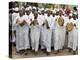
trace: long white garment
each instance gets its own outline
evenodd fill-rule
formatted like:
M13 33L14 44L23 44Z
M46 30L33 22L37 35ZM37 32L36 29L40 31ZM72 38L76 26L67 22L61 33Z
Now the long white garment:
M16 31L16 24L14 24L14 22L17 16L19 16L19 13L13 13L12 16L12 42L15 42L15 38L16 40L15 36L14 31Z
M54 47L54 37L55 25L55 17L53 17L52 23L50 29L51 27L52 32L51 41L51 47Z
M77 20L73 20L68 22L73 22L71 23L76 24L76 28L75 25L73 29L70 33L69 31L68 38L68 47L73 49L75 51L78 45L78 32L77 25L78 27L77 22L78 24Z
M52 30L50 29L46 29L45 25L43 28L42 26L41 35L42 39L41 40L41 49L42 49L46 48L47 52L51 52L51 40Z
M42 29L42 24L43 24L45 20L45 16L41 14L42 15L38 15L37 21L38 21L40 28L40 33ZM40 34L40 46L41 44L41 38L42 40L41 32Z
M34 26L32 25L30 29L31 29L31 33L30 34L31 38L31 42L32 50L38 51L39 45L40 33L40 27L38 25Z
M51 30L52 30L51 41L51 45L53 48L54 44L54 33L55 25L54 27L55 20L55 16L54 18L51 14L50 16L46 16L46 20L48 21L48 24Z
M30 48L29 42L28 31L29 33L29 28L27 24L23 25L25 26L21 26L18 24L16 24L17 28L16 29L16 47L17 51L24 49L26 49ZM18 16L16 19L15 23L17 20L17 19L22 20L24 20L23 16L21 17Z
M63 24L63 26L59 26L58 21L59 20L55 21L55 25L54 36L54 50L62 49L64 45L65 39L65 30L66 32L65 27ZM60 16L56 17L57 18ZM63 16L63 18L64 18L64 17ZM65 22L65 19L64 20Z

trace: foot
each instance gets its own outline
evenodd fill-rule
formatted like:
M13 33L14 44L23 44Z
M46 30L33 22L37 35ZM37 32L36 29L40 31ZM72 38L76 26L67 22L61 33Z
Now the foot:
M16 46L16 43L14 41L13 46Z
M42 49L42 52L46 53L46 49Z
M59 52L62 52L62 49L60 49Z
M38 54L38 52L35 52L34 55L37 56Z
M46 52L46 55L49 56L50 54L50 52Z
M57 54L59 51L59 50L57 50L53 52L55 53L53 54Z
M26 51L22 50L18 53L22 54Z
M24 55L27 55L29 53L25 52Z
M69 49L68 52L71 52L72 50L73 49Z
M30 52L34 53L36 51L33 50Z
M76 53L76 51L73 51L73 55L77 54Z

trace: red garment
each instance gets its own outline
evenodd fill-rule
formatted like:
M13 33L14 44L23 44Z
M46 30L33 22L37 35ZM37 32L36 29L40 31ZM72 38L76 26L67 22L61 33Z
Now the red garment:
M71 12L70 8L68 7L67 7L65 12L68 17Z

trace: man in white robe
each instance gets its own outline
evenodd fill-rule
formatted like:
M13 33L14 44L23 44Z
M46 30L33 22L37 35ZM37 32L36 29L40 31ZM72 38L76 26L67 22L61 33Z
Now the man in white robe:
M31 43L32 49L35 53L35 56L37 54L39 47L40 34L40 28L36 19L37 19L37 15L36 15L34 19L36 20L32 21L30 29L31 30L30 34L31 38ZM38 13L34 13L36 14Z
M40 12L39 12L37 20L39 24L40 28L40 32L41 32L42 29L42 24L44 23L45 19L44 12L42 11ZM40 47L41 45L42 37L41 33L40 34Z
M54 37L55 25L55 14L53 12L52 17L53 15L52 20L51 26L52 34L51 45L51 47L54 47Z
M34 18L34 14L33 16L32 14L27 7L25 10L26 14L24 15L24 19L26 19L26 21L28 24L29 26L31 24L31 20L35 19Z
M25 50L30 48L29 41L29 35L28 37L29 30L28 23L27 25L25 18L24 20L24 16L22 12L23 11L20 11L20 15L17 17L15 22L13 23L15 23L17 27L16 28L16 46L17 52L18 52L22 54L22 53L27 51ZM18 22L21 21L21 23ZM26 52L25 54L27 54ZM24 50L26 51L23 51Z
M37 19L40 26L42 26L42 25L45 20L44 12L41 12L41 14L38 14L38 18Z
M45 24L45 20L49 21L48 22L49 28L50 26L51 20L52 18L50 17L52 17L49 13L49 17L47 16L48 14L46 16L45 14L42 10L42 15L40 20L43 22L41 25L42 25L41 28L41 44L43 43L43 36L42 31L44 30L45 31L43 27L43 24L44 22ZM41 45L41 50L42 49L43 49L45 48ZM42 18L42 16L43 16L43 17ZM44 34L45 34L45 33L44 32Z
M41 35L42 36L41 47L42 49L46 48L46 54L49 55L51 51L51 42L52 30L49 28L48 23L49 22L44 22L44 25L42 26Z
M69 52L71 52L71 48L73 50L73 54L76 54L76 50L78 46L78 26L77 28L78 24L77 26L78 22L76 18L75 20L75 16L73 20L73 18L69 19L70 20L66 23L71 23L71 21L74 25L73 30L71 32L67 32L69 33L68 36L68 44Z
M54 36L55 24L55 19L54 12L52 15L49 11L46 18L46 19L48 22L48 24L51 30L52 30L51 43L51 47L54 47Z
M14 9L12 15L12 42L15 44L16 32L16 24L15 26L14 22L17 16L19 16L19 12L18 14L19 8L17 7L15 8Z
M55 18L56 19L55 22L55 26L54 39L54 47L55 53L58 53L58 51L62 50L63 46L64 48L65 35L65 28L64 24L65 24L65 19L61 12L58 14L60 15ZM60 16L64 19L64 22L63 26L61 26L58 24L58 20Z

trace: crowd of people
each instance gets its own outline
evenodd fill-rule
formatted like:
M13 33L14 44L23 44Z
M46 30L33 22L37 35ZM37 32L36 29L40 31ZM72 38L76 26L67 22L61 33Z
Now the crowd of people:
M39 49L43 51L45 50L46 54L48 55L52 52L50 51L54 51L54 54L56 54L63 50L64 49L65 49L65 45L64 47L66 38L67 34L68 36L68 40L66 49L67 48L69 49L69 53L71 51L73 51L73 54L76 54L76 50L78 49L78 14L77 7L73 7L73 9L69 9L71 8L68 6L64 8L66 9L61 8L63 7L57 8L55 7L54 9L48 8L41 8L33 6L27 6L26 8L22 7L21 8L17 7L13 8L9 10L9 20L10 26L8 27L12 27L9 38L10 38L10 43L11 41L13 45L14 42L16 45L16 53L23 54L27 55L27 50L31 49L33 53L37 55L37 52L39 52ZM74 26L72 30L73 31L68 32L66 29L67 22L68 23L72 23ZM59 16L60 17L62 17L64 21L64 23L61 27L58 23ZM53 48L53 49L51 48L52 46ZM12 39L11 37L12 35Z

